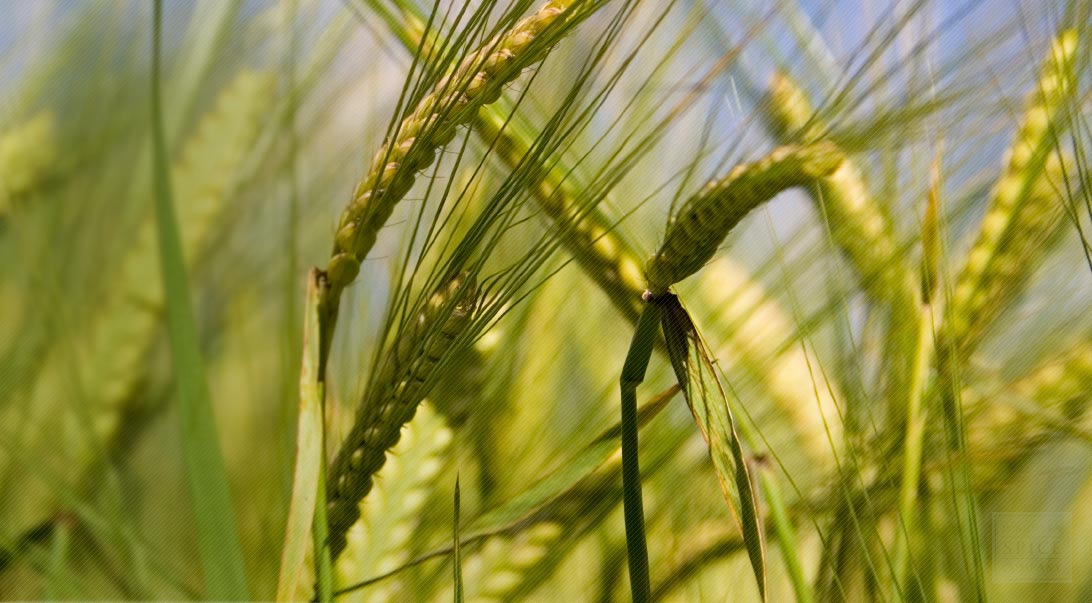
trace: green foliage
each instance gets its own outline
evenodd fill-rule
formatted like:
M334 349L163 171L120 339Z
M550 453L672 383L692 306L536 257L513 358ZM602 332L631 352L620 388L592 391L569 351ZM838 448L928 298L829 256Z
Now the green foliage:
M198 1L153 3L15 3L0 24L0 394L0 599L219 599L375 601L1026 600L1086 600L1092 464L1089 173L1092 3L936 3L772 3L618 0L463 2L408 0ZM1030 541L1059 553L1044 560L1005 554Z

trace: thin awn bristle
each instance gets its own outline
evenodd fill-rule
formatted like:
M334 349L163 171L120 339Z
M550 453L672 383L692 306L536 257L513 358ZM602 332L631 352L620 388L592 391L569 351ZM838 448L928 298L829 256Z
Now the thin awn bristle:
M810 184L837 169L843 160L843 153L830 142L819 142L808 145L791 145L780 147L761 160L737 166L724 178L711 181L698 193L686 201L669 223L663 244L649 260L646 271L649 292L655 294L665 292L669 287L695 273L710 260L729 232L752 210L786 189Z
M1078 37L1076 30L1065 30L1053 41L1049 56L1043 65L1036 89L1030 92L1022 121L1006 159L1006 167L996 185L977 238L957 279L948 314L947 341L962 356L974 348L1006 304L1017 296L1043 253L1045 245L1057 231L1062 219L1064 207L1058 188L1061 181L1063 160L1056 151L1058 134L1064 129L1064 113L1076 87L1075 65L1077 60Z
M47 462L66 467L65 474L79 480L97 458L94 442L110 442L116 435L124 415L137 410L144 400L133 399L136 388L145 374L146 358L154 343L164 305L154 226L150 215L143 221L131 249L126 252L107 300L70 348L61 345L52 350L27 404L10 407L11 412L21 412L19 422L24 432L40 439L33 444L35 453ZM192 137L184 144L179 161L173 168L178 217L187 265L191 267L203 256L213 232L237 182L238 175L252 149L274 98L274 78L268 73L242 72L220 95L214 108L202 119ZM25 486L0 492L0 514L27 529L54 513L54 494L39 480L26 476L14 478ZM73 391L93 405L86 409L88 421L71 421L73 408L60 405L73 399ZM80 428L72 433L57 425L61 420ZM73 382L72 366L79 366L78 381ZM58 448L57 438L66 444ZM63 448L63 460L57 457Z
M562 242L588 276L592 278L609 297L614 305L628 318L635 321L641 310L640 294L643 290L643 277L640 264L632 247L610 224L605 215L594 207L589 209L580 207L577 185L567 171L557 165L549 167L536 165L532 173L539 176L527 183L538 205L548 217L556 223L568 225ZM505 117L495 110L479 114L473 128L486 141L494 144L494 152L512 168L527 160L533 140L512 123L505 124Z
M426 305L399 334L358 410L356 419L330 468L327 481L327 514L330 531L329 539L332 557L336 558L346 546L346 532L360 516L359 503L372 488L372 476L385 464L386 452L399 441L402 426L411 420L434 381L438 366L450 352L454 343L470 324L478 293L469 275L461 274L450 280L431 296Z
M817 187L809 189L810 196L829 225L831 238L857 272L865 292L877 301L892 302L899 294L905 294L912 279L912 271L899 251L891 221L871 195L860 170L852 159L847 158L833 173L816 181ZM814 110L804 93L787 75L779 73L772 80L766 102L762 104L769 129L781 144L811 139L826 127L814 117Z
M442 79L401 123L394 135L374 154L368 173L355 188L352 200L340 218L333 251L327 270L327 277L334 295L355 279L361 262L375 243L378 232L390 216L396 204L413 187L416 172L429 166L435 158L436 151L453 140L457 126L469 124L480 107L495 102L503 92L504 86L518 77L522 69L544 58L547 48L531 44L552 26L563 26L566 20L563 16L577 0L552 0L480 49L463 59L450 75Z

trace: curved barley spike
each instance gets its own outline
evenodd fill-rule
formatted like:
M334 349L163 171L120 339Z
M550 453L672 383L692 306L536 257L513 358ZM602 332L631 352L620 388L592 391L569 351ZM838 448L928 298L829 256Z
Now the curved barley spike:
M649 260L646 269L647 288L653 295L665 292L671 286L696 272L710 260L731 229L752 210L786 189L809 184L837 169L843 161L843 153L830 142L819 142L808 145L790 145L778 148L759 161L737 166L725 178L709 182L701 191L686 201L669 223L663 244Z
M412 320L402 328L380 367L371 387L359 407L354 424L330 467L327 482L327 510L331 555L335 560L346 546L346 532L360 517L359 503L372 488L372 477L385 463L386 451L398 443L403 425L410 421L433 383L439 366L471 322L477 299L477 290L470 276L464 273L451 279L437 290Z
M1020 292L1050 239L1058 232L1064 213L1059 191L1062 175L1063 158L1057 153L1059 132L1065 128L1065 111L1075 90L1078 35L1076 30L1065 30L1055 39L1040 74L1037 87L1029 95L1025 112L1013 143L1007 154L1006 166L995 187L976 240L956 281L945 326L946 342L960 358L971 354L988 329L989 325Z
M139 228L132 248L127 251L104 305L71 345L53 348L26 404L9 407L0 417L0 423L18 420L30 450L49 465L64 466L64 480L78 486L86 477L87 470L100 458L100 444L114 441L126 415L143 411L146 401L133 395L146 373L147 358L160 331L164 301L154 224L149 214ZM241 72L218 97L214 108L202 118L193 135L184 143L179 160L172 168L181 238L187 266L193 267L204 254L218 222L273 103L275 78L269 73ZM56 494L38 478L10 473L25 470L19 466L6 467L8 459L0 454L0 477L24 485L17 489L0 489L0 515L9 520L5 530L21 531L37 525L56 510Z
M859 276L863 288L871 298L885 302L899 301L899 296L911 295L913 271L899 250L891 221L871 195L860 170L852 159L847 158L836 170L816 182L817 186L809 190L810 196L829 226L831 239L841 250ZM762 105L767 126L780 143L812 140L827 128L814 117L814 110L804 93L786 74L778 73L773 78L765 101Z
M560 30L574 11L572 7L589 3L578 0L551 0L537 11L462 60L453 72L439 81L432 90L401 123L395 132L373 156L368 172L355 188L352 200L341 215L327 272L331 295L336 297L342 289L355 279L361 262L375 243L378 232L390 216L396 204L413 187L416 172L429 166L435 158L435 151L452 141L457 127L468 124L481 106L496 102L506 85L518 77L522 69L542 60L555 38L544 35L548 30ZM545 41L535 44L535 39L542 37Z
M12 203L29 195L53 174L57 157L55 121L52 112L42 112L26 121L0 133L0 219L10 211Z

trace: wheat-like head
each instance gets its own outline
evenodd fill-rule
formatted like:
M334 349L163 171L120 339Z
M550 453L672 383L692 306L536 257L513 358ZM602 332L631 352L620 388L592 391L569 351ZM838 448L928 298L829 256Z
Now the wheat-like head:
M831 239L849 261L852 268L858 272L863 288L873 299L888 302L907 291L912 272L899 250L890 219L882 210L870 193L861 171L853 160L847 157L835 171L819 180L808 192L829 225ZM768 126L779 142L805 141L820 135L827 127L815 117L814 110L804 93L786 74L776 74L772 81L766 100L762 105Z
M330 468L327 480L327 507L331 553L335 558L346 546L346 531L360 516L358 504L372 488L372 476L384 465L387 450L398 443L402 426L413 418L418 406L434 383L438 367L471 322L477 298L477 289L468 274L460 274L442 285L397 336L359 408L353 425Z
M565 24L565 16L579 0L551 0L537 11L462 60L453 72L438 82L401 123L393 135L373 156L368 172L355 188L352 200L340 217L333 252L327 268L327 277L334 295L354 280L362 260L374 245L378 232L390 216L396 204L413 187L416 172L429 166L435 158L436 151L452 140L458 127L470 122L480 107L496 101L506 85L517 77L522 69L542 59L548 49L546 44L533 43L551 27Z
M126 252L105 303L70 347L57 346L48 357L27 404L8 407L4 424L20 424L33 450L43 461L65 466L65 474L83 480L85 470L97 460L98 443L112 441L126 413L138 410L141 402L132 395L147 371L147 356L155 341L165 303L161 279L154 222L149 214L139 228L133 246ZM275 79L269 73L241 72L218 98L213 108L201 119L194 134L184 143L179 161L172 167L180 229L187 265L192 267L202 256L220 219L272 104ZM16 478L27 487L0 492L0 515L11 519L9 527L30 528L55 510L53 493L36 478ZM78 406L78 420L71 420ZM80 369L74 377L72 366ZM56 458L63 449L63 460Z
M654 294L665 292L672 285L693 274L710 260L731 229L752 210L786 189L809 184L837 169L843 160L843 153L830 142L819 142L808 145L789 145L776 149L761 160L737 166L726 177L709 182L701 191L686 201L670 221L661 247L649 260L645 272L649 291Z
M1078 38L1076 30L1066 30L1053 41L1049 56L1042 67L1037 88L1030 93L1020 126L1007 156L1005 169L995 187L977 237L958 276L950 303L946 326L947 341L961 357L970 352L986 332L989 325L1023 288L1025 282L1041 257L1045 244L1057 230L1064 208L1059 190L1063 159L1056 150L1068 101L1076 87L1075 63L1077 59Z

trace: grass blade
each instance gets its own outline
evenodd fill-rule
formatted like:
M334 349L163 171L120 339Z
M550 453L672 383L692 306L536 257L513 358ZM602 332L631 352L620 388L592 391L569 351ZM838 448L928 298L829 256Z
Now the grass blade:
M319 492L325 488L320 482L320 471L324 458L323 390L322 383L315 378L318 368L318 297L321 290L317 271L312 270L308 280L306 312L303 341L303 357L301 370L296 462L277 590L277 601L292 600L303 568L307 549L307 537L311 530Z
M759 515L756 494L732 414L723 391L695 326L675 295L666 292L657 297L657 303L663 306L662 325L672 366L694 418L707 444L724 496L740 526L762 600L766 600L767 592L764 533ZM716 392L710 392L707 384L710 379L715 384Z
M461 562L460 535L460 487L458 477L455 484L454 504L453 554L454 562L454 599L455 603L463 603L464 599L464 591L462 579Z
M156 222L166 304L169 341L181 419L183 451L197 524L201 560L208 596L217 599L249 599L249 593L226 472L217 435L208 386L201 356L178 228L175 218L168 164L160 94L160 63L162 0L156 0L153 13L153 54L151 104L153 143L153 175Z

